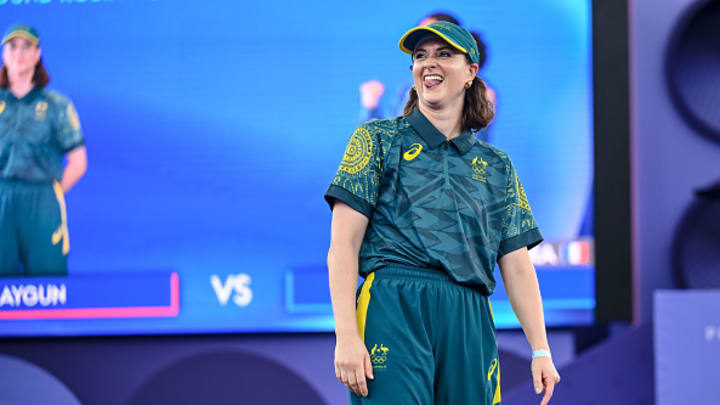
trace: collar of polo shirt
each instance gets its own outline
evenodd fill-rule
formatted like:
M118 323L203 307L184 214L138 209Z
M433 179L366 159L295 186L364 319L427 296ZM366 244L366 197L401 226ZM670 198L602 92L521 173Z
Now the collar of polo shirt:
M8 88L0 89L0 100L6 100L12 102L19 102L27 104L31 104L41 93L43 89L35 87L32 90L22 97L18 99Z
M430 148L435 148L441 145L446 141L446 138L416 107L411 114L407 116L407 120L415 130ZM457 137L450 140L450 143L454 144L461 154L465 154L469 151L476 140L471 131L465 130Z

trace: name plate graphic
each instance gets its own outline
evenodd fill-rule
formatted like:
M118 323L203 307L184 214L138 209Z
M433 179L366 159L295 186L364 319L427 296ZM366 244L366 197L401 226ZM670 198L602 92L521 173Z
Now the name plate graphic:
M0 278L0 320L63 319L130 318L159 317L176 317L179 312L179 277L177 273L164 272L145 274L71 275L66 277L54 277Z

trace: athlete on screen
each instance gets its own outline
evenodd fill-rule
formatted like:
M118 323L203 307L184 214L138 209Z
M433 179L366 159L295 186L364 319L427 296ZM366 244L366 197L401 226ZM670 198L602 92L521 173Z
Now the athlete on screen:
M0 71L0 275L38 275L67 273L67 256L70 249L65 207L64 194L85 174L87 159L83 136L77 114L71 101L58 93L44 89L50 79L42 63L39 35L34 28L24 25L16 25L8 29L2 39L2 67ZM63 158L68 162L63 169Z

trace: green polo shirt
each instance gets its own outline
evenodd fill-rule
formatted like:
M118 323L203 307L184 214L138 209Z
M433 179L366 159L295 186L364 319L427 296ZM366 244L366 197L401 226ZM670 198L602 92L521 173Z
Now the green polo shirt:
M50 182L61 179L63 167L63 156L69 151L85 143L77 114L70 100L54 91L36 88L19 100L7 89L0 89L0 179L14 179L35 182Z
M408 116L389 120L370 121L360 126L352 135L339 169L324 197L332 208L335 200L340 200L370 219L360 252L359 273L364 276L386 265L398 264L413 267L431 268L445 271L455 282L478 289L487 295L491 294L496 284L493 274L495 264L502 255L523 247L532 248L543 240L535 222L525 193L509 157L497 148L477 139L468 131L449 141L417 109Z

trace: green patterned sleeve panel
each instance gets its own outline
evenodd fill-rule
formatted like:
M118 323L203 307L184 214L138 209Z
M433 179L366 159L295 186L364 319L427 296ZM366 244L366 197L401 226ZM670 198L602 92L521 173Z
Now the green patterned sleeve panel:
M506 254L523 247L530 249L542 242L543 238L533 217L527 197L517 174L511 162L508 157L507 172L507 183L506 188L505 211L503 221L502 237L498 254L498 258Z
M347 146L340 166L325 195L326 200L332 210L335 200L340 200L351 207L369 218L377 200L383 168L383 157L389 145L389 140L392 131L383 124L384 120L366 123L361 126L353 133Z
M85 144L78 115L72 102L62 95L55 93L51 93L49 98L54 102L56 106L55 125L57 141L63 152L67 152Z

